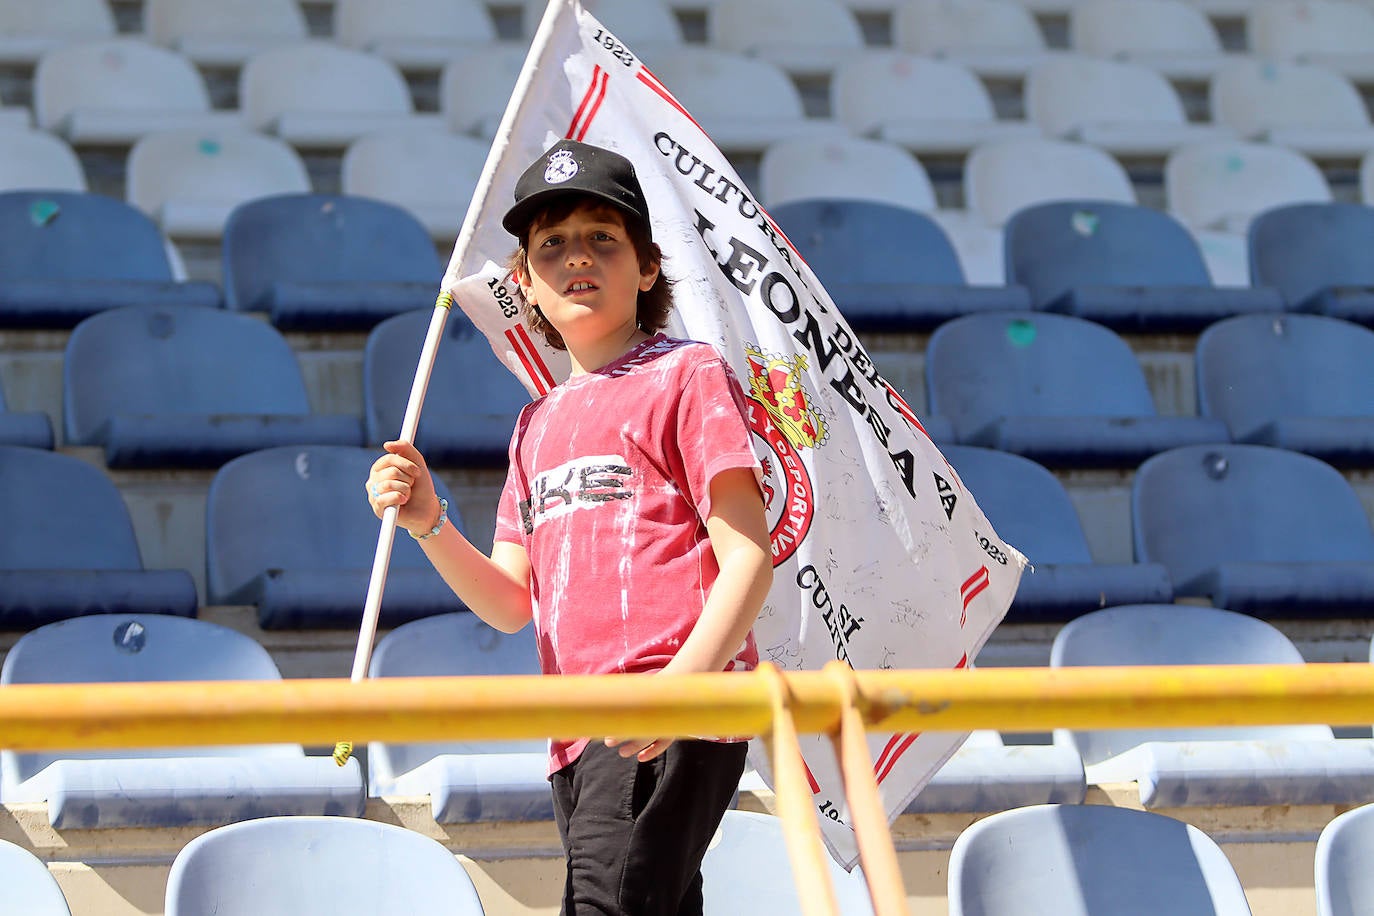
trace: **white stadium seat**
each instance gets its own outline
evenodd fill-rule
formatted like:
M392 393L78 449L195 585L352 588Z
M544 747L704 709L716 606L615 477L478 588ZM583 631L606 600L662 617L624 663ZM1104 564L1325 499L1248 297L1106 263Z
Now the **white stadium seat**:
M33 64L45 52L67 44L112 37L116 30L114 18L106 0L43 0L43 2L11 2L0 4L0 64Z
M1049 54L1045 39L1029 9L1013 0L908 0L894 12L892 23L894 44L899 48L919 54L950 59L966 65L983 77L1020 78L1034 64Z
M1000 141L980 146L970 154L965 170L965 195L968 207L988 226L1000 227L1017 211L1032 204L1058 199L1086 199L1136 203L1133 185L1123 167L1109 154L1094 146L1058 140L1031 139Z
M1273 145L1223 141L1184 147L1171 154L1165 164L1164 185L1168 210L1191 228L1244 233L1254 215L1266 209L1288 203L1331 201L1332 193L1322 173L1310 160L1293 150Z
M1227 58L1215 27L1199 8L1182 0L1088 0L1073 7L1069 15L1069 43L1075 51L1110 59L1118 59L1146 65L1170 79L1199 80L1209 78Z
M1374 10L1360 4L1341 0L1267 0L1251 6L1246 17L1246 34L1251 52L1264 57L1288 59L1331 67L1360 83L1374 83Z
M374 53L396 64L404 70L439 70L448 62L468 51L490 44L498 39L496 27L486 6L478 0L388 0L384 4L371 0L336 0L334 11L334 37L343 45Z
M83 168L74 151L61 139L43 131L24 129L0 129L0 191L32 189L87 191L87 183Z
M474 138L433 130L392 131L369 134L353 142L345 152L341 166L341 187L345 194L365 196L389 202L407 210L423 223L435 239L452 241L456 237L481 174L488 152L488 143Z
M199 64L210 66L239 66L253 54L273 45L304 40L308 34L305 18L296 0L144 0L145 29L154 41L177 50Z
M1312 157L1355 158L1374 148L1374 128L1361 95L1343 75L1326 67L1252 59L1228 63L1213 79L1210 86L1210 107L1216 119L1234 128L1244 138L1287 146Z
M836 137L832 138L802 138L780 141L767 147L761 159L759 193L765 206L772 207L790 201L820 198L834 198L875 201L927 212L935 207L934 190L924 169L910 153L893 144L867 139Z
M715 47L759 57L775 64L791 74L808 76L831 73L838 65L854 56L863 46L863 36L856 18L839 0L715 0L707 12L708 42Z
M451 130L488 139L492 137L509 102L526 56L525 48L506 45L493 45L482 49L465 53L445 65L439 79L439 105L444 121Z

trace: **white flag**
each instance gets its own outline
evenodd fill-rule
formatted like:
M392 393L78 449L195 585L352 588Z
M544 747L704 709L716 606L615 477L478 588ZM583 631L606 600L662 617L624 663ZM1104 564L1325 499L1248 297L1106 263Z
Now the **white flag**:
M760 657L785 669L817 669L836 658L859 669L966 667L1006 613L1026 560L998 537L910 409L880 373L815 276L693 118L632 52L575 0L552 0L540 26L454 252L444 283L505 364L538 397L568 376L568 358L522 326L515 303L520 291L502 269L515 243L500 225L518 175L557 140L567 137L615 150L633 161L650 206L654 236L666 255L664 271L675 280L676 313L668 333L716 345L745 385L757 451L764 467L775 576L772 590L755 627ZM876 776L889 819L897 816L966 736L946 733L887 735L869 735ZM858 858L839 771L828 737L803 735L803 752L826 842L837 861L850 868Z

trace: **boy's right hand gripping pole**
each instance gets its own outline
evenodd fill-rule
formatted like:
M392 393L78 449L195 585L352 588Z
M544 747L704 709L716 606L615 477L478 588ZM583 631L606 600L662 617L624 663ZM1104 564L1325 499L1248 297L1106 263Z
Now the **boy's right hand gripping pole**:
M366 676L375 636L395 532L399 508L391 506L384 510L350 679L352 683L360 683ZM401 441L413 444L429 380L448 315L452 305L452 295L443 290L437 297L418 363L399 437ZM338 766L345 766L352 753L352 742L340 741L335 746L332 757Z

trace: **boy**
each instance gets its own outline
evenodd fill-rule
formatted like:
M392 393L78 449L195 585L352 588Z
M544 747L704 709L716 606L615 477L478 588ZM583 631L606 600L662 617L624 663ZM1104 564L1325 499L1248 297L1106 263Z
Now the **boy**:
M608 150L564 139L522 174L502 225L520 241L511 266L524 294L527 324L571 357L571 378L521 411L510 445L510 470L500 499L493 550L489 559L447 524L422 457L411 445L389 441L368 478L370 500L379 517L390 504L399 506L398 523L418 539L438 571L470 608L494 627L512 633L533 619L545 674L678 673L747 670L758 662L751 628L771 585L772 567L766 519L741 394L730 370L713 347L662 335L673 303L642 191L630 161ZM550 780L568 867L563 913L701 914L700 861L742 774L747 748L743 742L611 737L550 744Z

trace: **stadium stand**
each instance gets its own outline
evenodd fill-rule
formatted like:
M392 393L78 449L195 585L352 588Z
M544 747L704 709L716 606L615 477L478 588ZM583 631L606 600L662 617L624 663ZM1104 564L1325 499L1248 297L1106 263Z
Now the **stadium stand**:
M969 155L964 174L964 184L967 207L989 226L1002 227L1014 213L1033 204L1052 200L1083 199L1136 203L1136 194L1129 177L1123 167L1105 151L1087 144L1056 140L1031 138L997 141L978 146Z
M34 916L72 916L60 887L42 860L26 849L11 842L0 840L0 885L6 888L7 904L14 912Z
M282 335L260 320L215 309L129 306L97 314L79 324L68 339L63 362L64 433L68 444L102 446L107 468L146 467L216 468L232 457L263 448L298 443L362 445L362 426L358 416L312 414L297 357Z
M145 136L132 146L126 165L126 199L155 219L165 233L176 238L219 240L230 212L241 203L268 195L310 192L311 184L302 158L290 145L276 138L239 130L231 131L176 131Z
M1156 808L1214 805L1243 806L1259 805L1350 804L1374 800L1374 747L1368 739L1337 739L1328 725L1292 725L1162 729L1054 730L1054 743L1081 754L1089 783L1136 783L1142 806ZM1303 664L1303 657L1287 637L1267 622L1227 610L1189 605L1154 604L1113 607L1077 618L1058 632L1051 650L1051 666Z
M1166 569L1160 564L1095 564L1078 514L1065 487L1050 471L1030 460L1014 454L970 446L945 446L942 450L999 535L1025 555L1031 565L1023 575L1007 619L1011 623L1065 621L1109 605L1172 601L1173 591Z
M1180 0L1088 0L1073 6L1069 13L1069 45L1078 52L1106 59L1117 59L1147 66L1171 80L1207 80L1227 59L1217 29L1197 5Z
M1232 129L1221 125L1189 122L1178 94L1161 73L1142 64L1065 54L1048 58L1030 67L1024 82L1024 106L1030 120L1040 127L1047 137L1084 142L1112 154L1122 156L1161 157L1182 145L1234 137Z
M0 127L0 191L25 190L32 189L82 191L88 189L83 165L72 148L60 138L46 132L25 127Z
M906 0L894 10L892 21L893 44L900 49L925 56L951 60L968 67L983 78L1020 79L1034 65L1050 53L1044 36L1029 9L1014 0L962 0L958 4L941 0Z
M369 743L368 752L370 796L428 796L436 823L545 820L553 818L552 798L547 781L548 752L545 740L520 741L436 742L419 744ZM540 672L534 628L530 625L514 634L501 634L470 612L457 612L408 623L393 630L379 641L372 657L369 677L532 675Z
M497 361L485 336L478 332L464 313L449 314L430 378L424 408L415 441L431 466L505 469L510 438L519 410L532 399L520 382ZM413 381L415 364L430 325L431 310L419 310L389 318L370 331L364 350L363 378L366 442L376 445L398 437Z
M239 102L249 127L282 138L297 148L345 148L352 140L376 130L441 124L438 114L416 113L408 86L396 65L377 55L316 40L269 48L250 56L239 73Z
M413 916L417 913L441 913L456 916L480 916L484 911L471 878L453 854L437 841L395 825L341 817L267 817L218 828L193 839L177 855L168 878L165 916L210 916L233 913L317 913L356 912L376 916Z
M1318 916L1357 916L1374 908L1374 877L1367 865L1374 856L1374 805L1366 805L1337 815L1323 829L1317 841L1314 872Z
M101 41L61 46L42 54L33 76L33 104L38 126L77 144L130 144L149 134L172 130L224 131L240 125L237 111L212 110L204 78L188 58L134 37L119 37Z
M113 37L116 31L115 18L106 0L53 0L42 3L8 3L0 7L0 65L32 65L47 51L65 45Z
M0 749L0 796L6 804L46 801L49 822L56 828L171 827L234 821L271 814L362 814L365 800L361 770L356 760L341 768L328 756L308 757L298 744L19 753ZM278 669L265 649L248 636L206 621L156 615L103 614L49 624L27 633L11 648L0 671L0 685L241 680L279 680Z
M1251 912L1239 879L1223 851L1200 829L1160 814L1099 805L1044 805L1007 810L982 819L962 832L951 850L948 877L949 916L1025 916L1052 911L1063 916L1153 916L1160 913L1207 913L1216 916L1248 916Z
M488 141L494 136L524 62L526 51L522 47L498 45L468 52L448 62L441 71L439 82L439 106L444 122L451 131L469 134Z
M970 69L951 61L925 58L896 50L874 49L838 64L830 84L831 110L853 133L895 143L917 154L964 155L979 144L996 140L1040 136L1039 128L1024 120L998 119L989 91Z
M1067 200L1032 205L1015 213L1005 227L1007 280L1029 289L1033 308L1065 313L1101 323L1121 331L1197 330L1216 320L1241 312L1279 312L1285 304L1276 289L1222 288L1213 285L1199 246L1183 225L1160 210L1110 201Z
M373 198L401 207L422 223L436 241L452 241L461 226L472 194L478 184L488 154L488 144L473 137L457 135L444 131L423 129L406 131L381 131L363 136L349 145L343 156L340 168L341 189L344 194Z
M404 71L437 71L454 58L498 40L497 30L486 5L478 0L403 0L381 4L368 0L336 0L334 7L334 38L345 46L372 53L395 64Z
M1246 11L1245 24L1246 41L1251 52L1261 57L1297 60L1331 67L1362 83L1374 82L1374 65L1369 58L1369 49L1374 46L1374 11L1360 4L1335 0L1265 0L1250 5Z
M972 287L967 284L957 254L941 228L927 215L910 208L871 200L811 198L793 201L770 207L770 213L816 274L849 323L858 332L888 332L928 330L950 318L979 311L1028 309L1031 301L1022 287Z
M1310 456L1262 445L1189 445L1147 459L1136 472L1131 491L1131 511L1136 560L1162 563L1169 568L1177 596L1209 597L1214 605L1257 616L1291 619L1367 618L1374 603L1374 529L1351 484L1331 466Z
M1210 326L1198 337L1195 352L1199 413L1225 421L1234 441L1277 447L1306 453L1338 467L1374 467L1374 331L1341 320L1323 316L1290 314L1281 316L1239 316Z
M305 445L262 449L226 462L214 475L208 491L206 511L207 595L212 604L257 604L259 624L265 629L332 629L358 627L378 539L378 524L360 490L377 455L374 449ZM379 625L389 628L417 618L464 608L410 537L399 531L391 556ZM449 499L448 522L461 530L463 522L445 484L435 478L440 496Z
M283 194L257 198L235 207L226 220L222 249L225 304L230 310L266 312L274 325L282 329L364 329L401 312L432 305L443 270L427 228L413 216L396 205L360 197L312 194Z
M1359 92L1344 76L1325 67L1270 60L1248 59L1226 63L1214 76L1209 87L1209 106L1215 120L1234 129L1244 139L1277 144L1315 158L1357 158L1374 147L1374 126Z
M298 42L309 36L306 18L299 4L291 0L143 0L144 31L156 42L176 50L201 66L237 68L253 55L274 45Z
M896 145L882 141L844 136L819 138L794 138L769 144L760 161L758 193L764 204L771 208L788 202L820 198L860 200L884 203L918 211L929 211L935 208L935 194L929 178L921 164L909 153Z
M1035 804L1081 804L1087 794L1082 761L1074 751L1049 745L1006 745L998 731L978 730L973 733L907 806L904 813L983 812Z
M712 46L766 60L794 76L829 75L841 63L861 53L864 42L858 22L851 11L839 0L714 0L707 12L707 40Z
M73 191L0 191L0 311L0 325L11 327L69 327L108 308L139 303L161 306L219 306L221 299L220 288L209 282L180 282L175 280L164 240L155 223L132 207L110 197Z
M1224 423L1206 418L1158 415L1141 366L1126 342L1108 328L1076 317L1028 312L972 314L945 322L931 336L927 350L926 381L931 412L952 421L959 444L986 446L1016 453L1051 467L1133 467L1145 457L1180 445L1228 441Z
M0 479L12 495L4 503L4 524L0 529L0 628L22 630L70 617L99 613L162 613L193 617L197 609L196 586L185 569L145 569L127 507L115 483L100 469L68 455L16 446L0 446ZM82 519L82 538L73 538L69 528L73 517ZM25 482L43 480L42 488Z
M724 815L720 829L708 848L702 865L704 913L749 913L761 916L778 916L802 911L780 821L775 815L729 809ZM847 873L833 862L829 862L830 880L835 893L838 914L842 916L869 916L873 913L861 867Z
M1331 203L1327 204L1297 204L1275 207L1259 214L1251 224L1248 235L1251 271L1254 284L1278 288L1290 309L1317 313L1367 324L1374 324L1374 271L1365 255L1374 239L1374 208L1360 204Z
M42 449L52 449L54 445L53 429L50 417L42 411L12 411L8 409L5 399L3 387L0 387L0 445L15 446Z
M664 50L655 60L653 72L708 133L723 154L759 154L773 143L792 138L845 135L844 127L831 119L807 117L799 89L781 68L765 60L711 47L688 44ZM740 92L742 86L750 87L748 92Z

